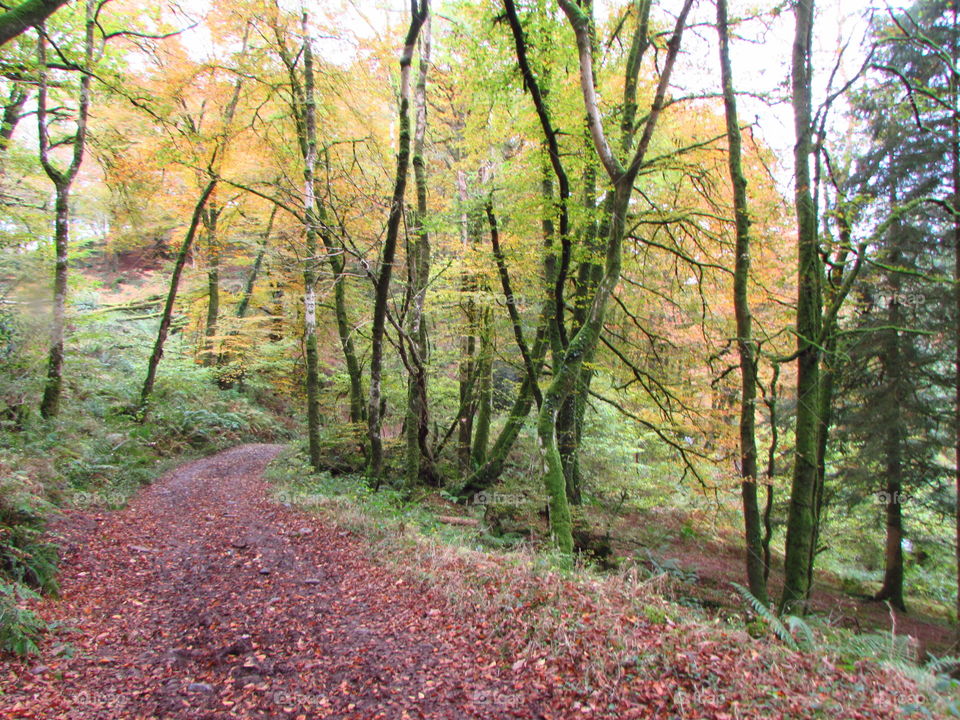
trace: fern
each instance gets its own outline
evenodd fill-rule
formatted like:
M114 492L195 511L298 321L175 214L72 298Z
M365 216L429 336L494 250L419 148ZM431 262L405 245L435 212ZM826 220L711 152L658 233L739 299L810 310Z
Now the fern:
M37 641L42 633L47 629L47 624L33 612L20 605L26 600L40 597L27 587L18 583L8 584L0 583L0 651L7 652L22 656L38 653Z
M737 583L731 583L737 591L748 603L757 615L766 622L768 626L781 641L792 650L797 651L800 649L795 639L787 627L774 612L757 598L745 587Z
M810 652L815 652L818 648L817 643L812 628L803 618L789 614L785 619L792 636L795 640L797 634L801 635L803 639L803 643L796 643L804 650Z
M933 658L927 663L926 668L933 672L938 674L943 673L948 673L960 667L960 657L956 656L945 656L940 658Z

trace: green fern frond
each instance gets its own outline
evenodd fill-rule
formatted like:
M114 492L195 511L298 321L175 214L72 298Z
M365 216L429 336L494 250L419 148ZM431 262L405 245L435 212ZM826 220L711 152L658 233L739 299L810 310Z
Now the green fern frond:
M803 639L803 643L796 643L804 650L810 652L814 652L818 649L816 640L811 626L802 618L798 616L791 615L784 618L794 640L797 634L801 635Z
M795 639L788 629L774 612L757 598L745 587L737 583L732 583L737 592L744 598L756 614L767 623L770 628L779 639L792 650L797 651L799 647Z

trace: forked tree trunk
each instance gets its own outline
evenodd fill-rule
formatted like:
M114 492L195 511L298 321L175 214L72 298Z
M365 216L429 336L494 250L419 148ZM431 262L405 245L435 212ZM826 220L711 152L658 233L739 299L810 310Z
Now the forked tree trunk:
M55 242L56 260L54 280L52 320L46 381L40 407L41 417L50 418L58 416L63 382L64 338L68 275L69 226L70 217L69 202L71 186L80 168L85 146L90 99L91 74L84 71L81 77L75 135L70 142L72 149L71 162L66 169L60 170L53 164L50 153L52 146L49 135L47 99L48 87L46 48L46 35L40 34L37 45L39 75L37 109L39 152L42 167L55 188ZM96 2L87 0L84 43L84 70L92 70ZM41 11L38 16L27 24L39 24L48 13L45 8L51 3L32 3L34 12ZM22 9L17 8L0 17L0 36L4 19Z
M620 163L606 139L597 99L593 65L590 19L573 0L560 0L560 5L575 31L579 56L581 88L595 150L613 185L612 209L606 238L603 276L598 284L583 325L571 339L561 360L555 367L553 380L544 396L537 423L537 430L543 463L543 479L549 505L551 530L556 547L565 555L573 552L572 525L566 493L566 482L556 437L556 417L568 395L574 390L584 363L593 353L598 343L607 304L619 280L622 261L622 244L626 229L626 218L634 183L644 159L665 102L666 92L679 49L682 35L693 0L686 0L681 10L668 46L662 72L650 110L643 124L643 133L626 166ZM638 62L635 58L626 75L635 77ZM628 79L628 101L630 83Z
M380 261L380 268L375 280L375 297L371 333L370 385L367 415L370 455L368 474L377 488L383 480L384 458L381 430L383 353L388 299L403 209L411 146L409 109L411 93L410 82L411 66L417 39L428 12L429 0L411 0L411 18L400 59L400 72L399 143L394 188Z

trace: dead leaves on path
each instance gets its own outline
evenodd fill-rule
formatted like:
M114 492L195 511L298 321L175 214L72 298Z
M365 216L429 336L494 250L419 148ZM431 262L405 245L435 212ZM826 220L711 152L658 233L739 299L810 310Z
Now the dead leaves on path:
M9 661L1 665L0 717L46 720L261 718L451 718L687 718L808 717L817 713L852 719L898 717L899 697L887 677L866 669L850 673L818 665L814 657L790 656L788 665L771 665L771 653L757 652L743 634L651 621L626 600L627 586L602 589L550 573L538 574L476 553L398 551L404 574L370 561L364 540L267 501L260 473L277 448L246 445L182 467L148 489L124 511L103 516L101 523L75 513L60 527L70 551L63 564L62 599L42 602L41 613L62 626L31 662Z

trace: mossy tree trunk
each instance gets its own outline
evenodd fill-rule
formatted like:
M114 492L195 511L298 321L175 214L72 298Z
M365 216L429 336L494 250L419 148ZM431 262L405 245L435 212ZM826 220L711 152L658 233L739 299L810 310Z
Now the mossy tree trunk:
M494 348L492 314L490 308L483 308L480 312L479 347L476 372L478 385L476 407L477 407L471 458L473 468L481 467L486 461L492 415L492 369Z
M202 361L205 366L214 366L217 361L214 339L218 331L218 327L220 303L220 243L218 233L218 223L221 211L221 207L217 205L214 193L201 215L204 228L204 235L206 240L207 278L207 288L208 300L204 331L204 344L202 352Z
M53 307L46 380L40 406L41 417L52 418L59 414L63 382L64 342L66 303L68 291L68 262L70 219L70 191L83 159L90 103L91 72L93 64L96 3L92 0L87 0L84 41L84 56L75 121L76 129L71 139L50 141L50 113L48 109L48 95L49 89L46 34L40 32L37 44L38 73L37 110L39 157L44 171L54 186L56 194L54 232L56 258L53 289ZM24 12L17 16L25 25L42 23L43 18L56 7L51 3L28 3L0 16L0 36L5 18L9 22L11 13ZM51 156L53 147L66 144L72 149L69 165L63 169L56 167ZM28 23L28 5L34 6L34 11L41 13ZM63 109L59 108L52 114L57 118L62 115Z
M642 124L643 132L626 165L621 164L607 140L598 103L593 61L593 38L590 16L571 0L560 0L560 5L575 32L579 58L581 88L594 147L613 187L612 205L606 238L603 275L597 286L582 326L570 340L560 362L555 364L553 379L544 396L538 417L537 430L543 464L543 480L549 505L551 531L556 545L563 554L573 553L572 527L566 491L566 481L556 438L557 415L569 394L574 390L585 361L592 356L599 339L607 304L619 281L627 214L635 180L643 162L665 102L667 89L693 0L685 0L668 45L663 68L649 112ZM634 51L647 45L645 22L639 22L632 42L625 84L625 105L635 104L637 75L642 54ZM633 128L629 137L624 139L624 147L632 146Z
M247 277L241 297L236 309L236 318L241 319L246 317L250 302L265 259L277 212L279 207L274 204L271 209L267 224L262 234L254 262Z
M381 430L383 357L388 298L399 236L411 149L410 115L411 85L410 79L413 56L419 34L428 13L429 0L411 0L411 18L400 59L400 88L399 121L400 127L395 178L386 231L381 253L379 270L375 277L375 291L373 315L371 323L371 349L369 398L367 408L369 454L368 475L376 487L383 481L384 457Z
M748 294L751 259L750 219L747 195L747 182L742 165L742 143L729 49L729 36L726 0L717 0L717 25L728 147L728 167L733 192L736 241L733 292L741 382L739 433L740 447L739 473L741 478L741 493L746 553L746 571L750 592L765 606L768 602L764 554L761 536L761 520L757 488L758 473L755 422L757 394L757 354L752 332L752 317Z
M416 193L416 210L413 223L413 241L408 243L408 290L406 340L408 348L408 403L405 421L406 443L406 481L408 488L421 481L436 485L439 480L434 465L434 460L429 442L430 422L428 395L427 368L429 343L424 307L430 271L430 239L426 221L428 209L428 186L424 154L427 123L426 89L431 52L431 22L428 16L422 27L419 39L419 66L414 96L415 124L412 161Z
M194 239L201 222L201 215L206 203L216 187L217 179L210 178L204 188L195 206L189 227L177 255L171 276L167 295L151 357L148 363L147 374L140 395L138 411L141 420L145 420L149 410L149 401L152 394L160 361L163 355L165 342L169 333L181 276L192 248Z
M2 117L0 117L0 177L5 173L5 160L12 136L19 122L23 117L23 109L30 95L26 87L18 82L14 82L11 88L9 97L3 105Z
M317 158L317 140L314 62L312 39L309 33L308 16L305 11L302 16L303 48L303 117L304 181L305 253L303 264L304 296L304 343L305 347L308 436L309 455L312 467L316 470L321 469L319 392L320 388L318 347L316 321L316 307L317 257L319 249L319 225L315 181Z
M70 0L27 0L1 13L0 16L0 46L21 34L30 28L42 25L46 18Z
M797 0L794 10L796 21L792 59L792 97L796 142L794 152L795 176L795 204L798 238L797 369L797 408L795 426L795 454L788 513L783 590L780 602L780 610L795 612L803 609L808 592L815 528L815 515L820 398L820 348L817 342L820 336L822 316L821 262L819 252L816 212L812 194L810 165L813 152L812 131L811 48L814 12L814 0Z

